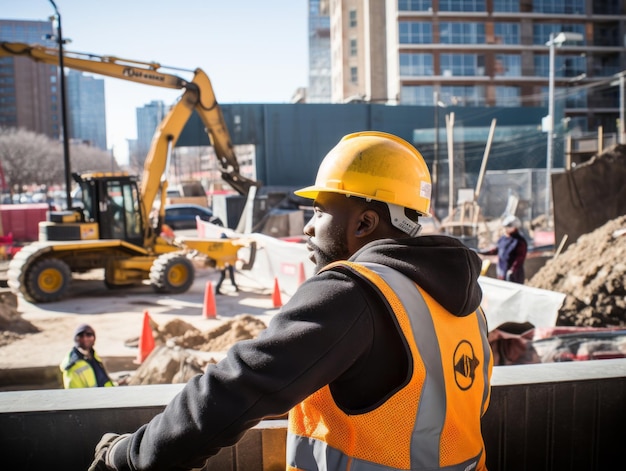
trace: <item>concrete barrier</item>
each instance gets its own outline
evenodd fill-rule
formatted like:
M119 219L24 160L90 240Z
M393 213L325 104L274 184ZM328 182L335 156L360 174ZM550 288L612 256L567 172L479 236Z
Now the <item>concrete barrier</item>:
M494 373L491 405L483 421L489 470L596 470L613 469L615 463L621 462L621 449L626 421L626 359L495 367ZM154 385L148 386L68 390L11 391L0 393L0 453L3 469L18 470L62 469L85 471L93 456L94 447L104 432L130 432L151 419L182 389L183 385ZM203 470L271 471L284 469L286 420L266 420L246 433L238 444L224 449L207 462Z

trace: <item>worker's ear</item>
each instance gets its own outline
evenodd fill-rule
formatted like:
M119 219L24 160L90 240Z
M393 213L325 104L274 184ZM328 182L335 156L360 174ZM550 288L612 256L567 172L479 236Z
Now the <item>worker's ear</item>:
M366 237L373 233L378 226L380 221L380 217L376 211L369 209L362 212L359 216L357 222L357 227L355 232L355 236L361 238Z

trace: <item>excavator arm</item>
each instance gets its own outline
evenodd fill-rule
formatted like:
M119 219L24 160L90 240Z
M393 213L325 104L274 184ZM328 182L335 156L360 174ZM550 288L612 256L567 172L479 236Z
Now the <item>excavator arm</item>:
M155 62L144 62L115 57L64 51L63 60L65 66L73 69L163 88L184 89L184 93L179 100L170 110L158 127L145 163L141 184L142 201L144 206L144 214L149 214L157 194L161 191L164 196L167 185L167 174L172 150L185 125L195 110L202 120L221 166L220 170L223 179L239 193L246 196L252 186L260 184L239 174L239 166L222 112L216 99L209 77L200 69L193 70L193 79L189 81L175 75L162 72L163 66ZM23 56L35 61L59 65L59 49L21 43L0 42L0 56ZM170 67L164 68L175 70L186 70Z
M182 96L170 109L158 127L152 140L137 193L136 179L127 175L81 175L74 179L86 184L80 186L90 198L90 220L50 220L39 224L40 240L19 251L8 270L9 285L31 302L49 302L60 298L66 293L72 274L95 268L104 268L104 283L111 288L129 286L148 280L157 293L183 293L193 284L194 266L189 258L204 255L206 263L219 267L238 258L236 253L240 247L249 247L249 261L243 268L250 268L254 260L256 244L236 240L208 239L183 240L169 237L162 227L172 150L190 117L195 110L202 120L220 163L222 178L244 197L257 182L240 176L239 167L225 122L208 77L201 69L195 69L191 81L163 72L160 64L63 51L64 66L78 70L149 85L183 90ZM61 50L18 43L0 42L0 56L26 57L32 60L59 66ZM158 220L155 226L150 216L159 191L161 195ZM109 188L122 199L124 211L117 211L113 197L109 198ZM83 177L92 179L87 184Z
M161 65L155 62L144 62L118 58L114 56L101 56L85 53L73 52L64 50L63 60L66 67L78 70L160 87L175 89L183 89L187 82L183 79L175 75L159 72ZM0 42L0 56L24 56L36 61L57 65L59 64L59 49L36 45L31 45L23 43Z

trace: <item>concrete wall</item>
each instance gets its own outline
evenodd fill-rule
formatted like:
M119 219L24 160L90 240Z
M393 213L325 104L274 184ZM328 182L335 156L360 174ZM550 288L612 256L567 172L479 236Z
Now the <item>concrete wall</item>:
M614 463L621 463L626 410L626 359L495 367L491 404L483 422L489 470L597 470L614 469ZM114 431L120 433L134 430L160 412L183 385L144 386L74 390L18 391L0 393L0 453L3 469L14 470L62 469L66 471L85 470L92 459L94 447L104 432ZM286 422L282 420L270 420L247 432L237 445L225 449L208 461L203 470L236 471L266 471L284 469Z

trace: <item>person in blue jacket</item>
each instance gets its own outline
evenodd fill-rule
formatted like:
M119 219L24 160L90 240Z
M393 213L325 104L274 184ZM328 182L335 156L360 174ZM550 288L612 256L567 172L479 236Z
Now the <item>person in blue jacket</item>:
M525 278L524 264L526 259L528 243L520 231L521 225L521 221L516 216L510 215L504 218L502 222L504 233L497 242L496 247L479 253L486 255L498 255L498 261L496 273L498 279L524 284Z

